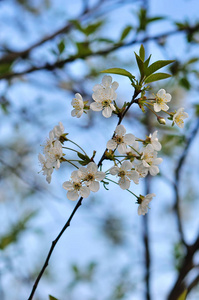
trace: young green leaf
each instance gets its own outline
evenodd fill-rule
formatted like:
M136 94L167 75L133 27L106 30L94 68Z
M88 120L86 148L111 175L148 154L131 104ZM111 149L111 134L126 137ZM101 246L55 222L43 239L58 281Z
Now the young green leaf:
M140 57L143 62L144 62L145 58L145 50L143 45L141 44L139 52Z
M140 72L141 78L142 79L143 79L145 72L144 63L140 57L135 53L137 64Z
M109 68L111 69L107 69L100 72L103 73L108 73L120 75L124 76L129 77L130 80L134 79L136 77L134 76L129 72L127 70L120 68Z
M65 49L65 44L64 40L61 40L58 45L58 49L60 54L62 54Z
M177 300L185 300L186 298L187 293L187 289L185 290L184 291L180 296L179 296Z
M122 32L120 39L120 41L123 41L127 36L133 28L132 26L127 26L127 28L126 26Z
M146 75L147 77L163 67L169 64L174 62L174 60L160 60L158 61L157 61L153 63L148 67L146 71Z
M51 295L49 295L49 300L59 300Z
M145 80L145 83L149 83L160 80L165 79L171 77L171 75L166 73L154 73L156 74L152 74L148 76Z
M150 61L151 55L150 55L146 61L145 60L144 65L144 66L146 70L148 66Z

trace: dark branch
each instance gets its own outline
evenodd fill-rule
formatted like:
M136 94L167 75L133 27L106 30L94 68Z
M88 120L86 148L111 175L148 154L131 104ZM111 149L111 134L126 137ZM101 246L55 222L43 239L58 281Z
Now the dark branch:
M125 43L118 43L111 47L92 53L88 53L80 55L74 55L66 59L57 61L55 63L51 64L47 63L42 66L37 67L35 66L32 67L20 72L11 72L5 73L0 76L0 79L10 79L14 77L20 76L31 73L37 71L46 70L51 71L57 68L61 68L66 64L74 61L78 59L83 59L100 55L106 55L110 53L119 49L131 46L137 44L139 44L154 40L158 40L164 37L165 37L177 34L177 33L182 32L193 31L199 29L199 25L197 25L193 27L189 27L189 29L177 29L172 31L166 32L163 34L158 35L141 39L133 39L132 41Z

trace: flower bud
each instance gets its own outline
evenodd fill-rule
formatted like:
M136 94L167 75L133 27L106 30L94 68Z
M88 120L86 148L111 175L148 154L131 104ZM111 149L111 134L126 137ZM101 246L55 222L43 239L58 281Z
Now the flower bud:
M166 122L164 118L163 117L159 117L158 115L157 120L159 123L159 124L164 125L166 125Z

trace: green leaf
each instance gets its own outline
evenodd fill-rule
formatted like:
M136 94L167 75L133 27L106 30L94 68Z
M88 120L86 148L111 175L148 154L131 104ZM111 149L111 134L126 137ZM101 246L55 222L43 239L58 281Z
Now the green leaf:
M65 44L64 39L63 41L62 39L58 45L58 49L60 54L62 54L65 49Z
M174 62L174 60L161 60L157 61L152 64L148 67L146 71L146 75L147 77L163 67Z
M9 72L11 68L11 64L13 63L4 63L0 64L0 74L3 74Z
M149 83L160 80L165 79L171 77L171 76L170 74L162 73L157 73L149 75L145 80L145 83Z
M135 53L137 63L141 76L141 80L144 76L145 72L144 63L140 57Z
M144 63L145 57L145 50L143 44L141 44L139 52L140 57Z
M89 47L89 43L87 42L77 42L76 44L78 52L78 55L88 55L92 53L91 49Z
M183 87L188 90L190 90L191 86L190 82L189 81L186 77L184 77L179 80L179 84Z
M120 40L121 41L123 41L127 36L133 28L132 26L128 26L126 27L125 27L121 35Z
M147 68L149 64L151 56L151 54L146 61L144 63L144 67Z
M185 300L186 298L187 293L187 289L185 290L184 291L180 296L179 296L177 300Z
M109 68L111 69L107 69L100 72L103 73L108 73L115 74L123 76L129 77L130 79L131 80L135 78L135 76L134 76L129 72L127 70L120 68Z
M160 16L158 17L154 17L147 19L147 23L148 23L161 20L165 19L165 17Z
M92 24L89 24L86 28L82 28L83 33L88 36L91 34L95 33L99 28L103 25L104 21L100 21Z
M59 300L51 295L49 295L49 300Z

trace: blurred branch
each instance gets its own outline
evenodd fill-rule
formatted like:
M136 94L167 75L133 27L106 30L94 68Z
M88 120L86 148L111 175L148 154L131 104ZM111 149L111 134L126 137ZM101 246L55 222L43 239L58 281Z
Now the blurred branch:
M175 202L174 207L176 214L177 218L178 228L180 235L181 241L185 246L187 245L185 240L183 231L182 224L180 209L180 201L179 188L179 184L181 172L181 170L184 164L186 158L188 154L188 151L193 141L196 136L199 129L199 119L198 117L195 126L192 131L190 135L186 140L185 145L185 147L181 156L178 162L175 172L174 188L175 194Z
M193 259L195 254L199 249L199 235L196 240L192 245L188 245L187 248L187 252L186 256L185 256L181 267L179 271L178 277L168 297L168 300L172 300L177 299L186 288L186 284L184 281L185 278L191 270L195 267L194 264ZM189 292L196 284L197 279L198 281L198 275L193 282L188 287Z
M196 25L192 27L188 27L185 29L178 29L167 32L157 35L149 37L146 37L142 39L138 39L136 38L129 42L123 43L125 42L115 44L111 47L109 47L106 49L97 51L97 52L86 53L79 55L74 55L62 60L56 61L55 63L51 64L47 63L39 67L35 66L32 67L20 72L8 72L1 75L0 74L0 79L10 79L14 77L20 76L31 73L36 71L45 70L51 71L57 68L61 68L66 64L74 61L78 59L84 59L90 57L94 57L100 55L106 55L110 53L119 49L131 46L137 44L139 44L154 40L158 40L169 36L177 34L180 32L189 32L199 30L199 24Z

